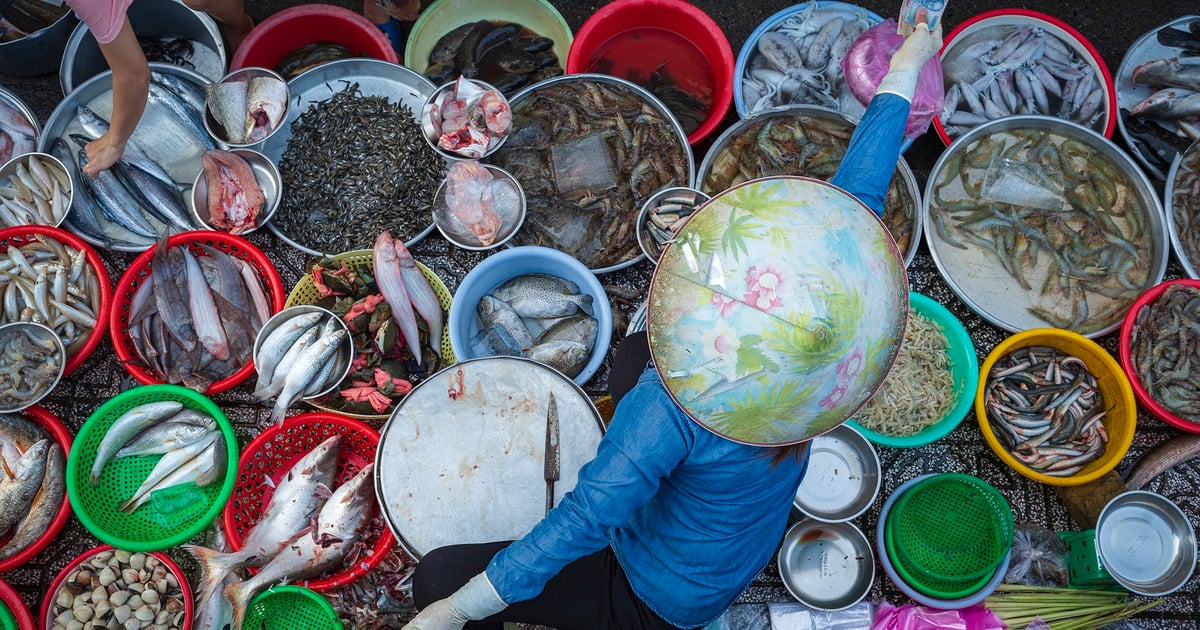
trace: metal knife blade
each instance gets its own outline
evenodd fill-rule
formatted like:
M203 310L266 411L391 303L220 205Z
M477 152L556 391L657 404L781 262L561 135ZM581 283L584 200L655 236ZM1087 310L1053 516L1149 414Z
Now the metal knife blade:
M544 478L546 482L546 513L552 509L554 501L554 484L560 477L559 423L557 407L553 393L551 392L548 403L545 446L544 455Z

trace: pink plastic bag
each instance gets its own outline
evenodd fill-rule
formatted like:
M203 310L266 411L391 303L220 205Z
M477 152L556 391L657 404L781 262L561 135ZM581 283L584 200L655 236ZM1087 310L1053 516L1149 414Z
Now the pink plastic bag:
M1002 630L1007 627L990 611L980 604L958 610L941 610L913 604L894 607L884 601L878 608L871 630Z
M871 101L879 84L888 71L890 59L903 43L904 38L897 33L897 23L890 18L864 32L851 46L841 62L844 79L856 98L865 106ZM923 134L934 116L942 110L944 94L942 69L939 55L934 57L921 68L904 135L911 140Z

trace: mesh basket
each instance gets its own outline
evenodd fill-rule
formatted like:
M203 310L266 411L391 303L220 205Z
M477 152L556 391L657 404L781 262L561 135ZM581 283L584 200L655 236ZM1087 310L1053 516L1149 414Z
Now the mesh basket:
M34 630L36 626L33 617L20 596L9 584L0 579L0 630Z
M128 551L155 551L181 544L208 526L218 515L233 490L238 456L238 442L232 426L220 408L206 397L189 389L174 385L152 385L138 387L119 394L102 405L86 421L77 435L67 461L66 484L71 506L87 530L103 542ZM226 452L226 470L222 482L198 488L194 483L179 487L160 502L153 498L129 515L121 512L117 505L134 495L162 456L136 456L114 459L104 466L98 485L93 486L88 479L100 444L108 430L120 415L140 405L159 401L178 401L188 408L213 416L222 435ZM168 495L164 489L154 495Z
M342 630L343 626L339 617L327 599L318 593L306 588L287 585L277 586L256 596L248 606L243 628L270 628L274 630Z
M933 476L917 484L898 498L887 522L888 534L893 537L897 564L905 568L919 581L963 583L985 580L992 575L1011 548L1014 524L1010 505L992 486L973 476L957 473L946 473Z
M134 348L128 327L133 297L140 285L151 280L151 264L156 247L152 247L135 258L116 284L114 302L109 319L109 331L115 352L123 367L140 383L150 385L162 383L154 371L145 365ZM249 263L262 281L273 314L280 310L284 301L283 280L266 254L242 237L214 231L193 231L170 236L167 247L186 245L194 256L209 256L198 246L202 244ZM204 393L211 395L227 390L239 384L254 373L253 360L248 360L246 364L225 378L213 382Z
M912 588L927 596L941 600L956 600L972 596L986 586L994 578L994 572L986 575L981 579L961 580L940 579L916 573L909 568L902 557L897 554L891 528L885 524L884 535L885 549L892 566L901 579ZM890 521L890 512L888 517Z
M230 545L235 550L241 549L245 538L263 513L277 484L264 482L264 477L276 483L287 473L295 462L334 434L341 435L341 439L334 487L350 479L366 465L374 461L379 440L378 432L361 422L330 413L314 412L288 418L282 425L273 425L262 432L246 448L240 460L233 492L224 510L223 519ZM351 566L319 578L301 582L308 588L322 592L336 589L351 583L379 564L396 541L390 530L385 524L376 535L368 534L364 542L372 550Z
M71 510L69 501L65 492L56 515L43 534L22 550L0 561L0 573L22 566L50 544L70 518ZM70 453L72 444L71 434L56 416L41 406L33 405L13 415L24 416L47 431L62 449L64 457ZM0 548L10 540L11 536L0 537Z
M285 307L300 305L315 305L321 298L310 273L306 273L298 281L287 298ZM331 258L357 271L373 272L372 258L373 250L356 250L336 255ZM417 265L431 285L447 318L452 303L452 295L443 282L434 272L418 261ZM319 409L363 420L387 420L392 410L402 397L393 398L392 406L383 414L360 414L334 408L314 399L305 401ZM443 367L453 365L456 360L450 340L448 325L443 328L440 346ZM360 351L361 347L356 346L356 352Z
M68 348L68 358L63 371L63 377L69 375L92 354L104 336L113 298L109 277L101 259L93 248L84 241L67 231L48 226L24 225L0 229L0 252L6 252L11 247L23 247L44 238L83 252L88 265L96 275L99 295L95 310L97 321L95 326L82 344L72 352Z

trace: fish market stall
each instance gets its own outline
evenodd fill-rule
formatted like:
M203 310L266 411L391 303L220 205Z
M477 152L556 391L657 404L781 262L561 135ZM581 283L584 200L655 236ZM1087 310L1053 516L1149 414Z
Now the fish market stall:
M413 68L364 57L329 61L341 55L325 48L304 64L326 62L288 82L288 101L277 131L251 148L277 168L277 178L262 164L253 172L268 179L262 213L277 202L275 215L259 214L266 228L214 234L187 251L219 294L223 283L216 271L229 271L223 259L213 259L212 244L262 254L245 273L233 262L239 281L270 285L265 309L244 323L263 329L271 315L287 307L316 314L308 319L293 316L265 328L277 335L263 355L283 357L279 336L312 334L340 319L339 340L351 337L354 351L345 343L314 349L308 370L331 375L321 384L330 385L347 365L345 376L326 394L262 376L248 355L267 343L256 344L254 331L227 340L229 354L242 360L218 359L225 351L210 339L195 339L206 362L237 368L211 374L223 382L203 396L223 415L216 433L234 438L214 449L214 429L182 428L167 436L228 465L243 463L233 493L223 492L228 469L159 470L188 480L157 499L125 507L155 511L167 523L172 509L237 531L207 527L186 541L244 560L246 545L263 544L258 521L271 524L294 518L271 509L269 495L311 491L320 480L337 497L379 508L372 510L322 511L326 545L313 544L311 562L302 565L250 567L262 576L238 592L247 605L273 576L307 572L298 582L330 603L348 628L400 627L413 614L408 579L424 548L417 535L445 533L394 498L406 479L400 463L374 471L376 445L395 459L430 456L412 436L438 406L419 406L421 392L464 392L469 400L472 369L495 358L463 362L462 382L452 367L458 357L450 341L450 310L465 308L469 319L476 305L458 304L464 279L484 261L529 244L565 250L597 274L586 294L611 319L572 314L572 330L555 332L599 338L593 375L573 384L569 377L550 379L565 441L572 430L587 431L577 450L594 448L597 424L613 412L606 398L613 358L631 320L637 319L656 265L645 257L638 243L638 214L659 189L686 187L717 197L734 179L788 173L828 178L853 123L833 111L807 118L803 129L768 108L779 103L763 79L781 80L780 59L746 59L739 66L732 109L709 139L690 146L678 121L645 96L650 92L603 74L556 77L564 68L571 35L548 30L530 33L481 20L519 21L519 13L447 20L444 8L427 16L438 19L435 37L425 37L410 52L440 57L408 64ZM1089 68L1120 68L1114 75L1115 97L1103 92L1088 117L1074 110L1075 119L1098 125L1084 135L1064 120L1052 128L1066 131L1039 145L1012 115L992 128L1004 128L991 138L965 97L946 116L967 120L947 148L934 125L910 145L896 169L888 227L907 239L901 247L910 290L941 306L962 329L947 330L947 343L972 345L979 364L1017 331L1062 322L1125 367L1107 365L1104 378L1141 379L1133 389L1139 403L1118 417L1080 421L1071 435L1048 435L1036 419L1008 415L1002 424L991 415L981 421L974 406L954 402L964 412L954 420L933 419L937 438L906 441L889 433L877 441L879 491L867 508L846 522L865 535L875 567L853 573L873 577L840 611L812 609L810 618L844 619L862 609L852 602L946 604L904 580L898 553L888 554L885 514L922 480L953 472L982 480L1009 506L1018 541L1053 539L1069 552L1091 551L1091 573L1066 562L1044 566L1018 562L1017 547L981 576L958 577L959 602L984 588L997 588L982 600L1016 627L1024 628L1033 613L1055 611L1057 593L1028 593L1007 582L1042 567L1075 585L1128 586L1138 610L1126 630L1200 628L1200 584L1185 554L1161 556L1162 581L1129 573L1136 563L1118 545L1131 522L1150 522L1179 541L1200 524L1200 417L1183 385L1173 384L1195 355L1182 350L1197 347L1192 327L1173 327L1171 318L1189 304L1188 294L1159 300L1162 310L1147 310L1137 328L1124 315L1149 306L1155 285L1192 276L1195 216L1186 214L1189 207L1195 215L1196 190L1179 187L1170 203L1162 198L1168 172L1194 185L1197 159L1171 169L1170 156L1186 153L1185 140L1160 136L1197 125L1185 93L1146 100L1191 79L1200 62L1181 53L1200 46L1195 6L1182 0L1146 0L1135 11L1113 0L1046 0L1035 7L1090 43L1075 51L1077 61L1088 53ZM18 431L14 449L0 450L0 457L41 459L43 471L61 467L47 452L68 453L90 418L116 396L144 385L172 380L159 358L174 351L171 338L153 338L151 323L160 317L157 291L135 296L138 285L155 289L152 263L158 236L194 226L193 189L199 180L206 206L221 190L199 176L210 135L205 129L204 77L195 71L155 62L155 83L170 86L148 105L144 128L134 135L149 160L125 167L146 189L160 191L159 203L118 204L122 188L74 189L73 204L92 202L95 224L63 223L70 250L51 257L30 253L30 268L12 282L36 286L43 274L49 295L65 297L57 309L60 334L69 331L82 349L71 349L60 381L33 407L23 413L41 433L18 430L9 415L0 415L0 435ZM439 186L457 161L437 153L423 137L417 117L435 89L455 76L443 75L462 43L436 41L465 24L475 25L454 36L512 38L492 50L512 59L511 84L478 77L498 88L511 102L513 128L495 153L483 160L517 182L523 221L486 234L496 246L460 247L435 230L432 209ZM105 75L81 81L67 98L62 95L57 75L25 77L0 67L0 112L16 111L18 118L0 118L0 153L14 143L58 158L77 183L80 142L71 136L93 137L109 113ZM62 574L60 581L80 579L76 560L108 540L95 535L51 486L24 509L39 531L22 531L19 523L0 533L0 587L9 585L35 619L66 614L47 589ZM525 460L504 473L524 474L517 482L497 474L487 492L459 488L478 511L506 484L518 484L521 523L538 519L545 487L556 503L570 489L584 455L565 451L556 480L539 479L549 414L546 395L513 407L488 406L489 413L512 421L494 442L520 438ZM780 562L769 562L721 620L729 628L768 628L797 603L795 572L805 566L805 541L793 539L781 574ZM896 16L899 2L872 0L858 2L797 2L790 12L809 18L795 21L796 30L825 31L831 49L846 28ZM734 51L742 50L754 32L776 32L781 6L766 2L695 2L723 31ZM200 563L178 544L137 554L106 553L102 565L124 569L151 556L193 593L218 584L200 584ZM1089 212L1094 204L1066 202L1053 219L1037 226L1015 220L1020 200L1041 211L1055 201L1040 193L1069 188L1073 195L1119 194L1137 207ZM83 287L93 298L88 313L76 313L64 299L77 286L55 294L55 272L74 261L93 285L101 280L116 293ZM1077 474L1075 450L1095 456L1098 450L1111 456L1081 469L1112 468L1086 485L1056 486L1025 474L1022 467L1037 461L1038 471ZM120 502L133 501L159 455L114 457L100 478L135 469L142 478L122 480ZM1005 6L996 0L954 0L942 17L948 35L955 26ZM1073 267L1056 266L1054 251L1026 246L1034 226L1053 243L1076 240L1082 253ZM416 270L430 291L413 301L412 319L391 319L389 310ZM596 11L595 3L512 3L559 11L564 24L576 30ZM294 0L247 0L248 14L258 23L300 4ZM304 457L323 476L289 488L286 473ZM817 84L828 79L813 65L829 70L840 45L817 60L795 60ZM1005 99L1004 87L975 85L979 74L945 84ZM546 331L489 328L494 342L524 333L527 351ZM1070 594L1075 610L1115 605L1102 594ZM790 145L788 135L829 133L837 142L812 144L813 149ZM1056 286L1073 300L1056 302L1040 290L1054 269L1063 270ZM1008 214L988 217L963 206L981 196ZM189 276L184 252L162 254L163 266ZM557 158L602 148L605 169L585 161ZM1010 73L1019 110L1024 101L1017 83L1036 71L1031 65ZM1119 193L1095 181L1118 166L1123 183ZM1127 498L1100 517L1109 500L1127 488L1154 494ZM411 325L417 350L400 348L397 327ZM1025 168L995 168L980 145ZM3 242L32 252L43 246L32 236ZM1125 265L1129 287L1119 277L1101 276L1099 267ZM141 259L140 282L113 287ZM1086 388L1078 396L1118 396L1108 385ZM161 607L176 608L178 587L164 588ZM1058 31L1011 37L1016 48ZM1011 35L1006 29L984 38L963 39L956 48ZM1021 184L1026 196L1003 196L1004 181ZM1079 106L1105 82L1102 77L1089 90L1077 87ZM336 433L341 450L333 455L321 449ZM18 607L4 596L0 624ZM1083 231L1079 226L1091 220L1114 229ZM376 209L380 197L395 198L386 215ZM1096 557L1096 546L1117 573L1105 572ZM390 413L405 408L409 395L416 394L406 419ZM229 509L216 514L211 503L227 496ZM122 330L108 330L114 307L125 309L115 320ZM1027 310L1038 305L1054 315L1038 319ZM69 482L89 489L88 470ZM0 255L0 266L19 265L13 254ZM559 195L556 177L577 185ZM1187 264L1170 255L1172 245L1186 252ZM179 216L155 216L155 210L171 206ZM204 496L203 506L184 506L188 497ZM353 12L362 10L349 0L333 2ZM628 132L638 146L612 141ZM1013 431L1025 441L984 433ZM1016 464L992 451L994 439ZM472 301L483 302L489 287L479 287ZM1058 360L1055 370L1070 370L1071 358ZM1186 526L1157 497L1178 508ZM1118 243L1114 234L1131 241L1135 253ZM746 57L765 55L761 47L744 50ZM872 431L891 431L889 423L872 424ZM187 119L179 101L200 115ZM117 504L102 507L125 520ZM376 251L385 230L389 247ZM1091 181L1080 181L1083 169L1091 169ZM440 7L471 4L438 0ZM662 232L683 222L655 225ZM496 370L489 379L520 370ZM1017 312L1021 317L998 317L994 313ZM979 373L981 391L991 379ZM1117 137L1102 137L1119 124ZM189 608L188 618L208 613ZM1171 29L1165 44L1157 33ZM39 308L33 292L27 306ZM1075 141L1086 136L1090 150Z

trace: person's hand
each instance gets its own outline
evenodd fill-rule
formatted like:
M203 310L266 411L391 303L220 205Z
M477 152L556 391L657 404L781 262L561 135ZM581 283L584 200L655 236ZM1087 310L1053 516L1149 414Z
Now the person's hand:
M940 24L931 32L925 20L925 15L921 13L913 32L907 36L900 49L893 56L890 61L889 68L891 72L917 71L938 53L942 45L942 29Z
M437 601L426 607L401 630L459 630L469 620L451 605L449 597Z
M87 158L87 163L83 170L89 177L96 177L100 172L109 168L122 156L125 150L125 143L118 141L111 137L111 133L107 133L99 138L88 143L85 147Z

